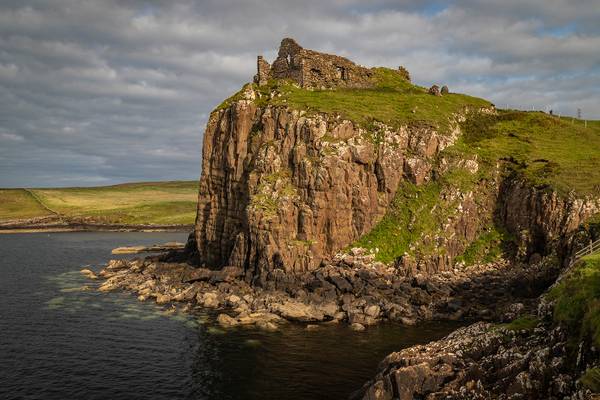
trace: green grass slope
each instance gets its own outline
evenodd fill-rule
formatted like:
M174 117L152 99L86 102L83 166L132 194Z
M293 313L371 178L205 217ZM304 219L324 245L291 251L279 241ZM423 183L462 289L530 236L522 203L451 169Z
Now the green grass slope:
M43 217L52 214L47 210L26 190L22 189L0 189L0 221L5 220L28 218Z
M153 182L124 184L104 187L31 189L32 196L22 189L0 189L0 199L7 198L12 200L0 202L0 220L20 219L49 214L44 206L68 220L92 223L115 224L150 224L154 225L193 224L195 220L198 188L196 181L174 181L172 182Z
M537 186L547 186L562 193L574 192L578 196L593 195L600 196L600 124L593 120L586 128L583 121L552 116L541 112L499 111L497 115L479 115L468 120L464 125L465 137L453 148L459 154L476 154L489 165L494 165L499 160L509 160L511 167Z
M381 221L369 232L352 245L369 249L378 248L376 259L389 264L408 251L411 244L425 232L432 231L441 224L447 213L447 209L438 206L441 187L440 182L433 182L420 187L406 181L399 189L388 211Z
M549 298L555 301L554 316L555 320L564 324L569 327L571 332L577 333L575 340L589 339L596 347L600 346L600 253L582 258L570 273L557 285L549 293Z

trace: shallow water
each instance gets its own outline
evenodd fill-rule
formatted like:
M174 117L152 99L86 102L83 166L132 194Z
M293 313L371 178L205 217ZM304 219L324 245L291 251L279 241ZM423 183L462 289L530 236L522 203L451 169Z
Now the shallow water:
M345 398L374 374L378 364L387 353L418 343L424 343L441 337L455 328L456 324L436 323L413 327L384 324L357 334L344 325L324 327L309 332L302 325L290 324L279 332L269 333L247 328L226 332L214 324L214 315L185 315L172 308L138 300L129 293L101 293L94 290L98 283L87 279L77 271L87 265L96 272L111 256L110 250L118 246L159 243L176 240L185 241L187 233L37 233L0 235L0 398L45 399L330 399Z

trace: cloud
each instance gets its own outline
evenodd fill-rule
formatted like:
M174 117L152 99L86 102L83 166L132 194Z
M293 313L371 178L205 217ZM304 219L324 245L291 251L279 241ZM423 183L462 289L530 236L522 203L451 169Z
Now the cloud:
M7 141L20 142L24 140L24 137L16 134L8 133L4 132L0 132L0 141L5 140L3 141Z
M509 0L501 2L475 0L435 1L398 0L272 1L157 1L5 0L0 5L0 186L92 185L128 181L199 178L202 135L209 111L253 77L257 53L273 59L281 37L293 36L305 47L344 55L364 65L406 66L419 85L446 84L452 89L487 98L501 106L546 109L573 114L581 107L586 118L600 118L600 61L595 50L600 47L600 10L593 0Z

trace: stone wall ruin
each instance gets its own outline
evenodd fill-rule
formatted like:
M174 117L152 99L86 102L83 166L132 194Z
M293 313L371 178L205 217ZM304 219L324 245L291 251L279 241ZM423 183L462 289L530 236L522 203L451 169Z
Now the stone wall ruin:
M352 88L369 88L373 86L372 78L373 74L372 70L358 65L343 57L318 52L302 48L296 41L290 38L286 38L282 40L279 50L278 56L271 66L262 56L258 56L257 65L257 74L254 78L254 82L260 85L266 84L269 79L288 79L294 81L303 88L313 88L320 89L341 87Z

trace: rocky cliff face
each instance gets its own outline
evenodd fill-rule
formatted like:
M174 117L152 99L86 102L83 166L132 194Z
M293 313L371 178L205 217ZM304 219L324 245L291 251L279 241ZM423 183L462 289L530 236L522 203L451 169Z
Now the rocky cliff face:
M575 251L574 235L582 225L592 217L600 212L600 200L590 197L584 198L571 195L561 195L547 188L538 188L514 173L506 173L506 166L499 164L497 168L473 187L466 190L450 185L446 186L441 192L438 201L438 205L449 210L446 217L438 223L438 227L428 234L424 235L413 243L414 253L399 259L399 267L410 273L437 273L454 268L456 258L462 254L467 247L494 225L511 237L504 250L516 260L532 263L536 263L543 257L554 253L563 265L569 264L570 256ZM435 170L436 176L443 176L444 170ZM421 251L434 248L434 251Z
M226 265L242 267L255 277L274 269L296 272L314 269L326 258L348 245L372 228L384 214L401 181L407 179L419 184L430 180L433 162L437 154L455 141L459 133L456 128L451 134L441 135L429 127L402 127L396 130L379 124L374 134L334 115L320 114L310 115L284 107L270 106L258 107L255 101L257 93L248 85L241 99L211 114L204 137L203 162L195 237L201 262L212 268L219 268Z
M497 209L498 218L509 232L513 234L519 247L517 255L521 258L529 259L533 261L538 260L542 256L555 252L564 262L568 262L568 257L573 251L573 233L592 216L600 212L600 201L594 197L579 198L572 195L562 196L555 191L544 188L536 188L526 181L513 174L503 181L500 187Z

